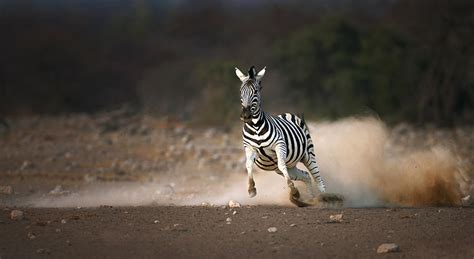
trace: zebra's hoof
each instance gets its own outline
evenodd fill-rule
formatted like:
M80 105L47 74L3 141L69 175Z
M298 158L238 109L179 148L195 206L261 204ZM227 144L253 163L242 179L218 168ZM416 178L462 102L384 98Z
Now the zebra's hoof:
M294 184L291 180L287 180L287 186L292 189L295 188L294 185Z
M305 202L300 200L300 194L298 190L294 187L292 187L290 192L290 196L289 198L292 203L299 207L304 207L309 206L311 205Z
M255 197L257 193L255 188L251 189L248 190L249 196L251 198Z
M300 198L300 194L297 188L293 186L290 186L290 197L292 197L298 199Z

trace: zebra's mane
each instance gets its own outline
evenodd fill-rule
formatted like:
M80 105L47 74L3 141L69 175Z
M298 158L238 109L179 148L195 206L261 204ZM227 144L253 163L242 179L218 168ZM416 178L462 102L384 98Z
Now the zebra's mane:
M247 80L243 82L241 88L245 86L249 86L255 88L257 88L258 84L258 83L255 79L249 78Z

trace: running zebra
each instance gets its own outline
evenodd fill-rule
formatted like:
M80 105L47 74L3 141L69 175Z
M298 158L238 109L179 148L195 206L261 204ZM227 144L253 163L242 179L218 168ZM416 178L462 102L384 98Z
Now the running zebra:
M277 116L273 116L268 114L262 110L261 93L262 88L261 81L265 73L265 67L257 74L253 65L246 76L237 68L235 68L236 75L243 82L240 89L242 110L240 118L244 123L243 130L243 141L246 157L246 167L248 174L248 192L250 197L254 197L256 193L255 183L253 178L252 167L254 163L260 168L264 170L273 170L277 173L285 177L287 184L290 189L290 201L299 206L305 206L305 203L298 200L300 196L298 190L294 187L293 180L303 181L305 183L309 193L313 196L312 187L312 183L317 182L320 192L325 192L325 185L321 177L315 157L314 149L308 128L304 120L295 115L287 113ZM297 162L302 162L309 169L310 173L296 168Z

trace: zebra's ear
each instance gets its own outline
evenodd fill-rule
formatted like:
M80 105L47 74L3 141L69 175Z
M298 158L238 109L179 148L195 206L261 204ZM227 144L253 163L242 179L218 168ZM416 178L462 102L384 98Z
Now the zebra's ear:
M235 68L235 72L238 78L243 82L249 78L243 74L236 66Z
M266 70L266 67L265 67L261 70L260 71L256 76L256 79L259 81L262 79L265 74Z

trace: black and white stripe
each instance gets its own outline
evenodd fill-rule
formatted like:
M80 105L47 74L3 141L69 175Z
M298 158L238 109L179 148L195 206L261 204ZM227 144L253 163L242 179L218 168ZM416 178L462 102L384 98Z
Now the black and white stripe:
M292 186L291 180L297 180L305 182L310 192L312 191L312 181L316 182L321 192L325 192L325 186L320 174L317 162L316 162L314 149L309 130L304 120L293 114L287 113L277 116L273 116L266 113L261 109L261 87L260 82L265 72L265 68L257 74L253 66L249 71L249 75L245 76L236 67L236 74L242 80L241 91L241 97L242 111L241 118L245 123L243 127L243 142L247 159L246 165L249 176L249 194L253 197L256 193L253 180L252 167L253 163L263 170L275 170L278 174L283 175ZM302 162L308 169L310 173L296 168L297 162Z

